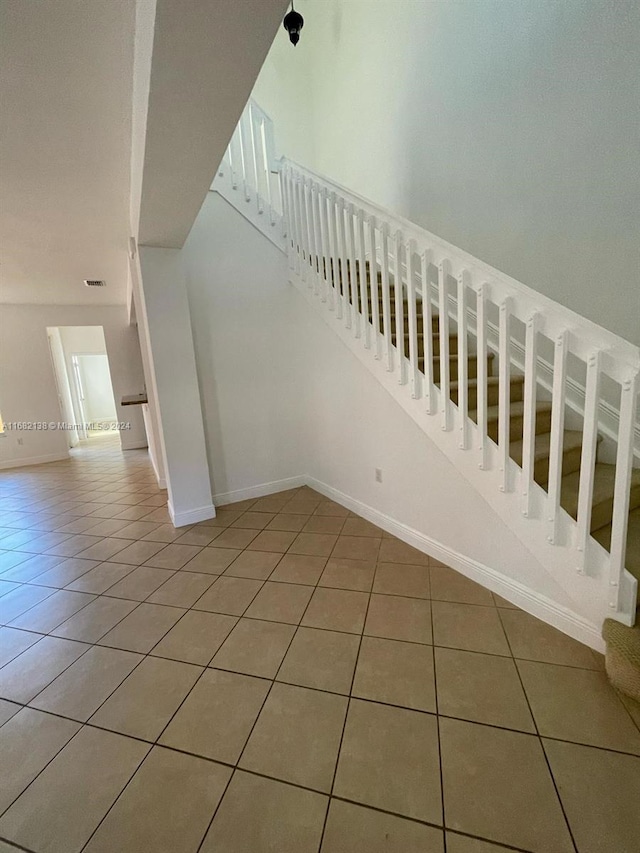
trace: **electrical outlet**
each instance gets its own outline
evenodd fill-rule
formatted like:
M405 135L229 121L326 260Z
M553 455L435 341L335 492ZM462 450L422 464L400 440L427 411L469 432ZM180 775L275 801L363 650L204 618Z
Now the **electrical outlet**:
M17 444L19 445L23 445L23 440L22 438L18 438L17 440Z
M376 482L381 483L382 483L382 469L380 468L376 468L375 471L375 478Z

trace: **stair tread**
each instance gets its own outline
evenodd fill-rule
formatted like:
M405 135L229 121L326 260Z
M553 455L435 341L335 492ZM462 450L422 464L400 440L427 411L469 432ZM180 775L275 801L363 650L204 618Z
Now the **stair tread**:
M524 401L510 402L509 410L510 412L510 417L520 417L524 416ZM499 405L487 406L487 420L489 423L498 421L499 417ZM543 401L539 401L536 405L536 413L550 412L552 407L551 402ZM471 410L470 416L477 413L477 410Z
M592 504L594 508L604 503L613 501L615 482L615 475L616 465L596 462ZM579 492L580 472L576 471L562 478L562 496L561 503L564 509L573 517L577 516ZM633 469L631 479L632 501L629 509L634 510L640 506L640 469Z
M536 436L534 459L538 460L550 456L551 434L546 433ZM573 430L565 430L563 440L563 453L580 448L582 444L582 432ZM515 442L511 442L510 449L510 456L519 464L521 464L523 451L523 440Z
M517 374L510 377L510 384L520 384L524 382L524 375ZM489 376L487 379L487 386L497 386L499 383L499 376ZM478 380L475 378L468 380L468 387L477 387ZM457 380L450 383L450 387L454 390L459 386Z

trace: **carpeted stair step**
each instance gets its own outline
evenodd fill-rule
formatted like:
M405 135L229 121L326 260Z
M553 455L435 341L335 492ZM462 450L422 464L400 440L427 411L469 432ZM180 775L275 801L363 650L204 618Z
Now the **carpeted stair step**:
M524 415L524 401L511 401L509 425L511 441L519 441L523 438ZM551 402L541 401L537 403L535 424L536 434L542 434L550 431L551 419ZM496 444L498 440L499 418L499 406L495 404L487 407L487 418L488 434ZM469 411L470 418L477 423L477 411Z
M600 463L596 463L593 493L591 527L592 534L600 529L611 525L612 521L614 489L615 485L615 465ZM579 489L579 472L574 472L562 478L561 505L573 518L577 520ZM629 510L632 512L640 507L640 469L634 469L632 473ZM640 550L640 540L638 544Z
M468 359L467 370L468 368L468 379L473 380L477 379L478 371L478 357L472 354ZM449 358L450 382L458 377L459 358L458 354L451 354ZM442 361L440 356L433 356L433 380L436 385L440 385L441 366ZM495 357L493 353L487 353L487 371L490 376L492 370L492 364ZM424 358L420 357L418 361L419 370L424 373Z
M523 400L524 388L524 376L519 374L511 375L510 384L510 399L512 403ZM490 375L487 379L487 405L490 406L498 405L499 399L499 377ZM467 384L468 392L468 407L470 411L477 408L478 401L477 397L478 393L477 379L470 379ZM451 386L451 398L453 402L458 403L458 385L457 381L452 381Z
M579 470L580 464L582 441L582 431L565 430L564 435L562 458L562 470L563 476ZM541 486L546 487L548 482L550 445L551 437L550 432L536 436L535 448L534 479ZM523 445L522 441L510 443L510 456L518 465L522 466Z

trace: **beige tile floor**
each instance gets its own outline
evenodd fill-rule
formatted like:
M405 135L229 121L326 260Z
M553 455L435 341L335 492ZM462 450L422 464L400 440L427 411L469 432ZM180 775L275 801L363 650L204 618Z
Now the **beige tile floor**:
M306 487L221 508L215 520L175 531L143 451L122 453L108 440L81 448L70 461L2 473L0 491L0 853L16 849L44 853L452 853L490 853L512 849L532 853L638 853L640 849L640 708L620 700L606 681L600 656Z

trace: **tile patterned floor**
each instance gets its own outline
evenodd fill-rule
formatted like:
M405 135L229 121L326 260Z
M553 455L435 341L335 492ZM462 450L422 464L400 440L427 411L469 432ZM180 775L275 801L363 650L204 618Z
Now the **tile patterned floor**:
M640 707L620 701L605 679L601 657L306 487L224 507L213 521L174 530L143 451L121 454L110 441L81 448L70 461L2 473L0 491L0 853L17 849L42 853L434 853L497 853L508 849L536 853L639 853L640 841Z

